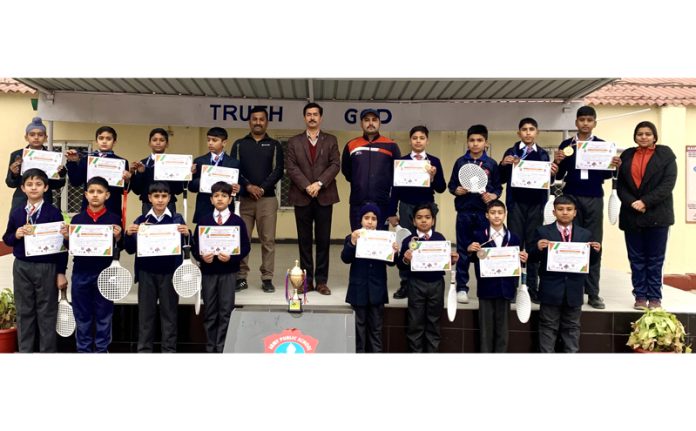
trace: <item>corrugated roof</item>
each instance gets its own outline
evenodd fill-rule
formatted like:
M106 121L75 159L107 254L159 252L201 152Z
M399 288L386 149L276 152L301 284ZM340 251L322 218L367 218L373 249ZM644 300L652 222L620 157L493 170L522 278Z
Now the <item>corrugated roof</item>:
M235 98L330 101L451 101L558 100L569 101L578 99L613 80L609 78L550 78L528 79L491 78L435 79L308 79L178 78L17 78L22 82L35 88L44 93L77 92L176 95Z
M623 78L602 87L588 95L584 99L586 103L594 105L637 106L685 106L696 105L696 78Z
M0 78L0 92L7 93L20 93L24 94L28 93L31 94L35 94L37 91L30 87L11 78Z

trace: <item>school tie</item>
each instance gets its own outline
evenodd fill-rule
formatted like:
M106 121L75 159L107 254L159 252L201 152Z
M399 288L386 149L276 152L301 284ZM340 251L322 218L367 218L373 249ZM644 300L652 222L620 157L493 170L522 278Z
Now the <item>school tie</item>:
M414 155L415 160L422 160L423 158L424 157L420 154L415 154L417 155Z
M213 163L216 167L217 166L219 161L220 155L215 155L213 159Z
M217 219L217 224L222 226L223 222L221 214L218 214Z
M34 203L29 209L29 205L27 208L27 224L34 224L35 222L34 218L33 217L36 210L36 206Z
M564 227L563 230L563 241L566 242L570 242L570 230L566 227Z
M421 240L425 240L425 241L429 240L430 236L428 234L424 234L421 239Z

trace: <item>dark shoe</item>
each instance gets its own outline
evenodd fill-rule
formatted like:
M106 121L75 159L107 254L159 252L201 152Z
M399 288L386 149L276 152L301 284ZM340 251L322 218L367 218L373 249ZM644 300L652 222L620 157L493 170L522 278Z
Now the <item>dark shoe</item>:
M653 300L649 300L649 303L648 308L650 309L661 308L661 300L657 299Z
M588 298L588 306L589 304L592 308L599 309L605 309L605 305L602 298L598 296L596 297L592 297Z
M538 298L538 293L535 291L530 291L528 292L532 303L539 305L540 303L539 299Z
M402 299L407 298L408 294L408 290L405 281L401 281L399 289L393 294L393 298L396 299Z
M308 293L309 292L316 290L313 282L307 282L306 288Z
M330 295L331 293L330 289L329 288L326 284L322 283L318 284L316 289L320 294L325 295Z
M248 284L246 279L237 279L236 283L235 292L239 292L240 291L248 288Z
M641 299L637 298L635 302L633 307L634 309L643 311L644 309L648 307L648 301L645 299Z
M271 293L275 292L275 288L271 280L263 280L262 283L262 290L266 293Z

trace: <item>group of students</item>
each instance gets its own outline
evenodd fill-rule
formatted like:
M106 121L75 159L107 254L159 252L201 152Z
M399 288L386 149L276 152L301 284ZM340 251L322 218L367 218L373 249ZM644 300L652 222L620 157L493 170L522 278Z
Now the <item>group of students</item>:
M394 263L354 257L361 229L383 229L384 211L399 215L396 220L420 241L444 241L443 235L435 230L437 212L434 195L447 189L455 196L457 252L451 255L456 268L457 301L468 303L469 264L474 262L477 279L482 352L503 352L507 350L507 316L518 282L517 277L481 278L476 252L482 247L520 246L520 261L528 266L527 284L533 301L540 304L540 351L555 351L558 338L567 352L578 351L580 309L587 293L590 307L605 308L599 293L599 265L601 254L603 199L602 182L612 176L611 171L583 171L575 169L575 155L565 156L562 149L579 141L601 140L591 134L597 120L594 109L585 105L577 111L578 135L563 142L552 157L536 143L538 124L532 117L520 120L518 130L519 141L506 151L500 164L487 155L488 129L478 124L467 129L467 152L456 160L449 182L445 184L441 161L426 151L429 130L421 125L410 130L411 153L403 159L429 160L430 188L392 187L388 207L367 202L351 210L353 232L345 238L341 259L351 265L346 300L356 312L356 352L381 352L384 304L388 303L386 265L397 265L402 283L394 298L408 298L408 347L412 352L437 352L440 338L439 322L444 302L444 271L428 272L411 271L411 237L394 246ZM22 149L11 155L6 183L17 188L4 242L13 248L15 263L13 271L17 302L20 351L32 352L38 335L40 351L56 350L55 327L58 289L66 288L67 253L26 258L22 243L30 224L64 220L59 210L51 205L50 191L64 186L66 173L72 186L85 188L82 211L71 219L70 224L112 224L116 246L132 254L137 251L137 233L141 224L177 224L184 246L190 242L202 272L207 352L222 352L233 304L238 271L251 246L244 222L234 211L234 196L239 190L239 184L215 183L210 194L198 193L193 221L200 226L217 225L240 226L241 254L199 254L197 229L191 233L183 217L176 213L176 195L185 191L185 183L154 181L154 156L166 152L169 137L164 129L153 129L149 141L152 155L125 168L122 178L142 200L142 215L127 226L121 200L125 188L112 187L100 176L87 180L87 156L72 149L66 152L66 169L59 170L59 179L48 179L43 171L32 168L20 175ZM660 306L660 291L655 286L656 257L646 247L654 232L647 229L670 222L668 216L632 217L625 205L644 216L648 207L672 202L668 183L645 200L628 200L640 195L650 181L639 184L643 178L664 183L649 176L653 166L648 164L658 136L653 123L644 124L633 133L641 160L636 162L631 151L612 160L622 174L619 180L622 209L620 227L626 231L637 306ZM138 351L153 351L156 308L160 304L163 351L176 351L178 296L172 287L172 275L183 260L180 256L136 257L135 270L138 282L139 326ZM72 299L77 327L76 340L78 352L106 351L111 340L112 303L97 293L98 274L111 263L112 257L75 257L72 275ZM564 194L554 200L555 223L543 226L543 212L547 191L511 187L512 165L522 159L550 162L552 175L565 181ZM589 242L592 249L589 274L560 273L546 270L546 249L549 241ZM216 126L206 133L209 152L195 159L188 190L198 191L203 164L239 168L239 161L223 153L228 132ZM484 193L471 193L459 184L458 170L468 162L480 166L489 177ZM106 126L98 128L95 135L97 149L90 155L121 159L112 152L118 136L113 128ZM26 128L27 149L45 149L46 128L37 117ZM650 131L644 152L637 135ZM503 184L507 185L506 204L500 200ZM667 231L654 233L663 238L662 260ZM663 155L669 147L658 146L657 155ZM629 161L630 170L622 169L622 161ZM63 231L69 248L67 228Z

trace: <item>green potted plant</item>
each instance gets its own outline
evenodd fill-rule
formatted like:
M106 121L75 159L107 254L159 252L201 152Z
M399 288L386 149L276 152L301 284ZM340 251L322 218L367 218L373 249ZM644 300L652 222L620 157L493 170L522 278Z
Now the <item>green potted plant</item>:
M16 322L16 309L14 295L10 289L6 288L0 292L0 353L10 353L15 352L17 347Z
M638 352L658 352L691 353L691 346L686 344L686 333L682 324L673 313L668 312L662 308L648 309L646 308L642 316L636 321L631 323L632 331L626 344Z

